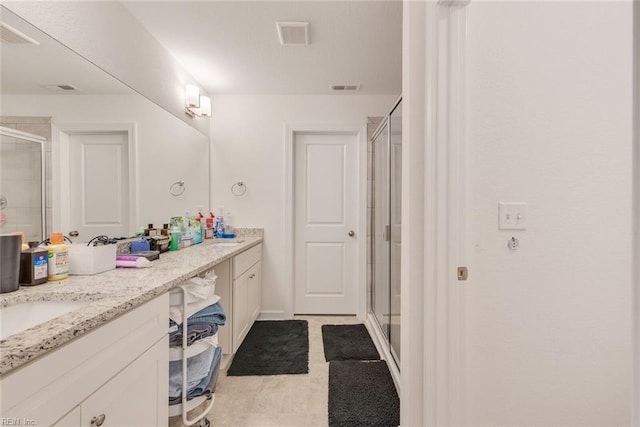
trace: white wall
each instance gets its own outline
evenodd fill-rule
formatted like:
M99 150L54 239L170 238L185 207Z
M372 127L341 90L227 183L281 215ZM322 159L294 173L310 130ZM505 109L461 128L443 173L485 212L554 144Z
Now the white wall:
M51 116L53 125L70 124L135 123L137 136L137 162L136 166L139 196L135 202L138 206L138 224L132 224L136 227L153 223L157 228L168 222L171 216L184 215L186 211L193 212L196 207L201 206L206 210L209 204L209 138L141 96L137 95L48 95L44 96L30 95L2 95L2 113L7 116ZM174 197L169 194L169 186L177 180L185 180L186 190L182 196Z
M468 7L467 48L468 94L468 223L470 278L467 287L467 424L475 425L629 425L630 417L632 365L631 324L632 34L632 4L628 2L472 2ZM499 201L524 201L530 206L527 231L498 231L498 205ZM510 252L506 242L512 235L520 239L520 249Z
M158 41L117 1L2 1L4 6L123 82L173 114L180 119L204 133L208 132L209 125L206 119L192 119L184 114L184 89L186 84L198 84Z
M266 230L263 254L263 313L276 317L284 315L285 305L294 298L290 290L285 288L284 254L285 250L284 234L285 200L285 123L308 124L347 123L359 122L365 127L367 116L380 116L386 114L397 99L397 95L364 96L342 95L314 96L296 95L218 95L212 99L211 139L212 147L212 205L215 209L222 205L234 214L236 227L262 227ZM247 187L246 195L239 197L233 196L230 191L232 184L241 179Z

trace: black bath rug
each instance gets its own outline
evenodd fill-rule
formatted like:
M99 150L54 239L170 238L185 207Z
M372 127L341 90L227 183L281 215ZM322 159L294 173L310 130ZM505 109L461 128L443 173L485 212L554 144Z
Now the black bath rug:
M282 321L256 321L248 333L235 355L231 365L227 372L228 376L270 375L287 374L301 374L308 373L308 355L309 351L308 330L308 323L304 320L286 320Z
M329 384L328 409L329 427L385 427L398 426L400 422L400 404L398 395L387 365L385 361L331 361L329 367Z
M379 360L380 358L375 346L364 324L357 324L353 325L322 325L322 330L325 358L327 361L340 360Z

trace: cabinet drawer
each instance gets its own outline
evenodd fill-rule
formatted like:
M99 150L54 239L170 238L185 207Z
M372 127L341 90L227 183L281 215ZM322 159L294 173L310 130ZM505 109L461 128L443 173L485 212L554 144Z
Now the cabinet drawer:
M262 244L259 244L237 255L233 259L233 278L236 279L258 261L261 259L262 248Z

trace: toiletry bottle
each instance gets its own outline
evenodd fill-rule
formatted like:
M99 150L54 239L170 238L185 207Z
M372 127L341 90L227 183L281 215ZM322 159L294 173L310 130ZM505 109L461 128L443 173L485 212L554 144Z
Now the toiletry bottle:
M230 211L227 211L225 218L225 222L224 235L225 238L234 238L235 236L235 232L233 216L232 216Z
M48 268L47 263L48 253L47 249L38 246L39 242L28 242L28 248L22 251L20 261L20 274L19 283L22 285L36 285L46 283L48 278Z
M223 217L218 217L218 218L216 230L216 238L223 238L224 236L224 230L225 224L224 226L224 221Z
M24 250L29 249L29 245L26 242L25 236L23 232L16 232L10 234L16 234L21 236L21 241L22 239L21 246L21 250L24 251Z
M62 233L52 233L50 237L50 243L48 247L48 280L51 281L62 280L67 278L69 269L68 248L64 243L64 239Z
M220 223L220 217L215 217L215 222L213 228L213 234L216 239L217 237L217 231L219 227Z
M144 235L146 236L150 236L150 237L159 235L160 234L158 230L154 228L152 223L150 223L146 229L144 231Z
M214 219L215 219L212 213L210 213L210 216L205 219L205 223L204 236L205 239L211 239L213 238L215 233L214 228Z
M177 227L172 227L170 233L170 238L171 238L169 247L170 251L175 251L179 250L180 246L180 240L181 234L180 229L176 226Z

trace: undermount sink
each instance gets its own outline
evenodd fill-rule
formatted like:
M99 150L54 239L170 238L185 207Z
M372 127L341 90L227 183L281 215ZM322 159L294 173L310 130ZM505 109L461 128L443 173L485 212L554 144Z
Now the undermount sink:
M213 243L217 246L221 246L230 247L236 246L242 243L245 240L235 240L233 241L216 241Z
M31 301L13 305L6 307L0 307L0 339L4 339L12 335L83 307L89 305L92 301Z

